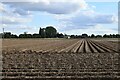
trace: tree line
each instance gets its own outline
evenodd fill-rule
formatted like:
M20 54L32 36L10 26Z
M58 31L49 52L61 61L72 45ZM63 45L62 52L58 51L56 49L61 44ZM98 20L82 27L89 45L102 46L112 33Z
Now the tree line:
M69 37L74 38L120 38L120 34L111 34L107 35L107 34L102 35L98 35L90 34L92 35L83 34L81 35L72 35Z
M100 35L93 35L95 34L90 35L86 34L78 35L70 35L64 34L57 32L57 31L53 26L49 26L45 28L40 28L39 31L38 35L37 33L31 34L27 34L27 32L24 32L24 33L17 36L16 34L12 34L11 32L5 32L1 34L0 35L1 36L3 37L1 38L120 38L120 34L114 34L106 35L108 34Z
M66 36L64 34L60 33L58 33L56 29L54 27L50 26L49 26L45 28L40 28L39 30L39 34L36 33L32 34L27 34L27 32L22 33L24 34L18 34L20 35L13 34L10 32L5 32L1 34L0 34L2 37L3 38L63 38Z

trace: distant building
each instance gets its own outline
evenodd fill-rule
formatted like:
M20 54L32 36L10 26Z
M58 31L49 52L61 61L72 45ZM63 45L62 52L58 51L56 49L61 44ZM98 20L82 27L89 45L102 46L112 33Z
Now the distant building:
M64 38L69 39L71 38L70 35L65 35Z
M67 35L67 39L70 39L72 37L68 36Z

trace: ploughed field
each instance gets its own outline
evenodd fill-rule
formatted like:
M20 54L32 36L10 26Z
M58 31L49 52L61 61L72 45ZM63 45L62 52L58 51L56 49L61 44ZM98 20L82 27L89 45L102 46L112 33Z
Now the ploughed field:
M87 80L94 78L99 78L97 79L103 78L120 79L119 62L119 50L120 52L119 43L117 39L114 40L110 39L8 39L4 39L3 42L3 49L2 53L3 57L3 71L2 69L3 80L10 79L15 80L22 79L26 80L35 79L35 80L43 78L50 78L48 79L55 78L77 78L86 79L87 77Z

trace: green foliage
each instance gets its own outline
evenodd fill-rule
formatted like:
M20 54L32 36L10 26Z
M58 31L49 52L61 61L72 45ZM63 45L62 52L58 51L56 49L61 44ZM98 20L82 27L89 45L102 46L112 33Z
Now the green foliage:
M56 37L57 35L57 38L64 38L64 35L61 33L57 33Z
M98 38L102 38L102 35L97 35L94 37Z
M4 38L11 38L11 32L5 32L4 34Z
M89 36L86 34L82 34L82 38L87 38Z
M45 31L47 39L48 38L55 38L57 34L57 30L53 27L52 26L47 26L49 27L46 27Z
M42 37L40 38L45 38L46 36L45 28L40 28L39 33L39 35Z
M13 34L12 33L11 38L18 38L18 36Z
M69 36L72 38L76 38L76 36L74 35Z
M42 37L38 34L33 34L33 38L40 38Z
M95 38L95 35L93 34L92 33L91 38Z
M53 38L57 37L57 31L54 27L50 26L49 26L45 28L40 28L39 33L39 35L43 38Z
M56 32L58 31L52 26L48 26L45 28L40 28L39 33L40 34L27 34L27 32L24 32L24 34L21 34L18 36L14 34L11 34L11 32L4 32L4 34L2 33L0 34L0 38L69 38L67 37L74 38L120 38L120 34L109 34L111 35L104 34L103 36L101 35L95 35L93 34L88 36L87 34L77 35L69 35Z

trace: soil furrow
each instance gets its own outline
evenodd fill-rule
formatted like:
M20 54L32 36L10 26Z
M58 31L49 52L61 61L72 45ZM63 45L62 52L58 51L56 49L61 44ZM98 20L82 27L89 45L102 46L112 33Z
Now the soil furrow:
M81 45L83 40L79 40L81 41L70 51L76 53L77 53Z
M93 47L95 46L91 46L93 45L89 42L91 41L87 41L88 45L90 48L92 53L97 53L98 51Z
M105 47L103 48L110 52L119 52L117 51L111 47L106 45L102 43L97 42L93 42L99 45L97 46L100 46Z
M92 43L94 44L105 51L106 52L113 52L113 51L107 48L102 45L99 44L95 42Z
M99 52L97 53L104 53L105 51L98 46L96 45L91 41L90 40L91 45Z
M85 43L85 49L86 53L91 53L92 51L90 48L88 40L86 40Z
M79 49L78 52L83 53L85 52L85 41L83 40Z
M32 46L32 42L31 41L27 42L27 39L25 43L22 40L21 44L22 43L21 45L18 44L19 47L23 47L22 48L17 50L9 51L3 50L2 53L3 59L2 57L3 65L3 70L0 71L0 72L4 78L3 80L23 80L21 79L28 80L38 80L44 78L80 78L86 80L90 79L91 77L94 78L100 78L107 77L112 78L112 77L120 79L120 70L118 69L119 65L119 53L112 54L114 53L111 53L116 51L110 47L109 47L108 43L100 42L102 43L92 40L88 39L84 38L86 39L79 39L81 40L75 39L61 40L60 41L58 40L53 41L47 40L49 42L44 42L46 40L40 40L38 45L38 39ZM33 47L38 48L36 49L32 49ZM11 49L15 49L12 47L11 45ZM21 49L25 49L22 52ZM22 46L23 42L25 44ZM42 41L43 42L45 43L43 45ZM9 45L8 49L10 47ZM25 45L28 44L30 45ZM37 43L37 46L34 45L36 45Z
M70 46L66 48L59 51L58 50L59 54L61 52L71 52L71 50L81 41L79 41Z

